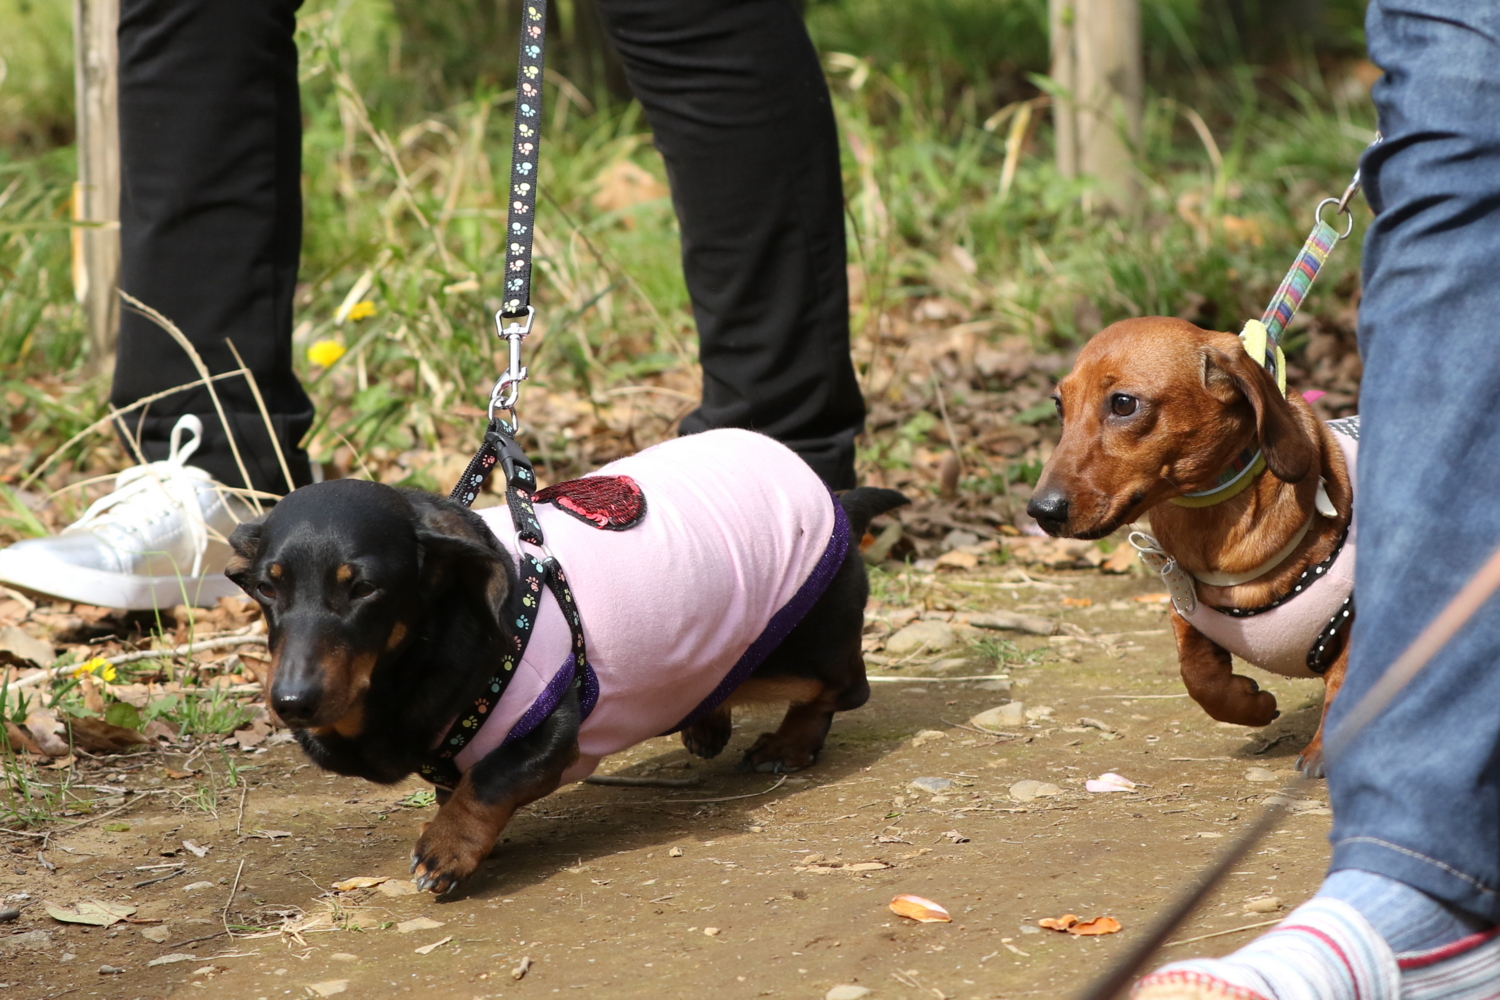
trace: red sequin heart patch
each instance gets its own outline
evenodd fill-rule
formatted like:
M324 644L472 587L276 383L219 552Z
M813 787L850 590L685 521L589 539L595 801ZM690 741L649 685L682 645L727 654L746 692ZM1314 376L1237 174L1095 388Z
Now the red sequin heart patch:
M646 503L644 495L637 483L629 476L613 476L590 476L553 485L536 492L533 497L534 503L549 503L579 519L600 529L622 531L639 524L646 514Z

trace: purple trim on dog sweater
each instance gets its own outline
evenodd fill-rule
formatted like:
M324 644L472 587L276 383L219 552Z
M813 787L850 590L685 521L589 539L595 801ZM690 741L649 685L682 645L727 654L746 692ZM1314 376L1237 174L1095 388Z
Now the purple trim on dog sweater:
M563 698L575 676L575 658L570 654L567 660L538 698L531 705L502 741L501 747L523 738L532 732L552 713ZM598 687L596 679L593 684L594 700L597 700Z
M587 720L598 702L600 687L598 679L591 664L586 664L580 694L580 724Z
M832 497L835 519L832 535L824 553L805 582L787 603L774 614L767 626L736 663L714 691L680 722L661 736L675 733L695 723L715 710L732 694L785 638L821 597L843 562L849 547L850 527L845 513L837 498Z

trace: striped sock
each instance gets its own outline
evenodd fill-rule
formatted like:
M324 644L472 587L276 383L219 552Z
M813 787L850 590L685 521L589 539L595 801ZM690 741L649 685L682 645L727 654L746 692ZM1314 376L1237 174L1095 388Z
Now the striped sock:
M1500 927L1492 927L1437 948L1398 953L1396 957L1401 971L1401 1000L1500 1000Z
M1360 912L1339 899L1316 897L1293 912L1273 930L1225 958L1192 960L1170 964L1139 981L1132 994L1134 1000L1366 1000L1395 1000L1402 995L1401 973L1394 954Z

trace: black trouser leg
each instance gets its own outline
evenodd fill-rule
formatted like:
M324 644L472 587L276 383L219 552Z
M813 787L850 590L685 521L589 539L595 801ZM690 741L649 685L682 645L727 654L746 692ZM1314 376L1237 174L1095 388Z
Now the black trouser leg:
M119 35L120 81L122 289L170 318L194 345L212 374L238 367L225 341L230 338L254 374L295 481L286 485L248 383L242 377L214 383L253 482L244 484L208 394L201 388L169 396L125 418L132 433L138 426L147 460L166 458L171 427L184 412L203 419L206 439L191 460L225 483L282 492L309 479L308 457L297 445L312 423L313 407L292 370L291 318L301 236L300 118L294 37L297 0L122 0ZM193 380L198 375L186 353L157 324L123 309L112 398L116 407Z
M702 405L681 421L683 434L719 427L745 427L764 432L794 448L834 489L854 486L854 438L862 428L864 408L850 356L843 204L837 136L828 88L794 0L599 0L599 8L666 163L682 234L684 270L698 328L704 380Z

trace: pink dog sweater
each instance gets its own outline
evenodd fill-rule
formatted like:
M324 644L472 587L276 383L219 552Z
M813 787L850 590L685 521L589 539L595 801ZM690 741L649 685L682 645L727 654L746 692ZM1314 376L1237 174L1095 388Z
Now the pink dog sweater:
M1291 598L1266 611L1246 617L1232 616L1198 601L1194 611L1182 616L1202 634L1240 658L1259 667L1285 676L1300 677L1318 676L1308 667L1309 651L1343 625L1352 612L1352 605L1344 603L1353 591L1355 560L1355 529L1352 519L1347 536L1333 563L1325 567L1313 567L1297 585ZM1358 441L1358 417L1329 422L1335 439L1342 448L1352 488L1355 482Z
M639 486L646 503L644 519L626 530L603 530L549 503L536 505L546 542L566 573L582 617L588 662L581 698L580 758L564 773L564 782L579 781L594 771L602 757L690 724L722 704L802 618L822 594L848 552L849 528L841 506L807 465L787 447L755 432L726 429L677 438L603 467L593 476L628 476ZM463 772L502 744L521 738L540 724L564 696L575 674L569 630L551 592L544 587L534 633L509 685L473 740L453 760ZM508 508L498 505L478 512L514 557L520 555Z

